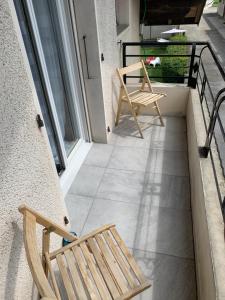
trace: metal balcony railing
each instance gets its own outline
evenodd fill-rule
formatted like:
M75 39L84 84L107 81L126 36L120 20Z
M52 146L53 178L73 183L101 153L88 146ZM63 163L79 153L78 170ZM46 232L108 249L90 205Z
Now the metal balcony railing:
M225 120L225 105L223 105L225 98L225 73L218 58L209 42L164 42L145 41L141 42L128 42L122 44L123 68L133 62L136 57L145 61L149 56L161 58L161 64L156 67L150 66L146 64L150 79L167 83L181 83L193 88L197 88L199 94L206 131L206 138L205 145L199 148L199 153L202 158L206 158L210 155L222 211L225 220L225 196L220 187L217 169L215 166L215 157L211 148L213 137L215 141L222 171L225 178L225 132L224 128ZM136 74L132 76L124 76L125 83L132 78L143 78L142 74ZM134 49L141 53L134 55ZM167 47L170 47L170 51L166 51Z

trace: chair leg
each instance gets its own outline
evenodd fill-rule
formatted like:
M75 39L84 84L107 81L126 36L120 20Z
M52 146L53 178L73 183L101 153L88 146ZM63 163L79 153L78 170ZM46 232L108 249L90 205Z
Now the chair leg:
M122 103L122 98L121 100L122 96L122 90L121 88L120 93L118 104L117 114L116 119L115 126L117 126L118 125L121 111Z
M121 111L122 103L121 99L118 105L118 108L117 113L115 125L116 127L118 125Z
M163 120L162 116L161 115L159 107L157 103L158 102L154 102L156 109L160 119L161 125L161 126L165 126Z
M138 116L140 112L140 105L139 105L136 110L136 116Z
M131 104L130 107L130 108L133 116L138 128L140 134L142 139L144 138L143 135L141 128L138 122L137 117L135 110L132 106Z

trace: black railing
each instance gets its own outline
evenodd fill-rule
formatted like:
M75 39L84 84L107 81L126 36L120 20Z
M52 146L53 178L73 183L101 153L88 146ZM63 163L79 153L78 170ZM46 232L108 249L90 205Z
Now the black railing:
M211 46L209 42L165 42L161 43L152 41L145 41L143 42L131 42L123 43L122 47L123 61L123 67L124 67L134 62L135 56L138 60L143 59L146 63L146 59L150 56L156 56L162 58L161 64L155 68L151 66L146 65L150 79L167 83L170 82L187 84L189 87L198 89L202 110L206 131L206 138L205 145L199 149L200 157L207 158L209 154L212 162L218 193L224 218L225 220L225 199L224 194L220 187L217 168L215 162L215 158L211 149L211 144L214 136L223 176L225 177L225 132L224 128L225 120L225 108L223 104L225 100L225 72ZM185 46L180 51L168 54L167 47ZM142 78L142 74L136 74L133 76L124 76L125 83L132 78ZM176 64L176 60L181 60L182 65ZM137 47L136 50L140 54L134 54L134 47ZM145 54L145 49L149 50ZM222 114L220 109L223 108ZM162 49L161 53L158 49Z

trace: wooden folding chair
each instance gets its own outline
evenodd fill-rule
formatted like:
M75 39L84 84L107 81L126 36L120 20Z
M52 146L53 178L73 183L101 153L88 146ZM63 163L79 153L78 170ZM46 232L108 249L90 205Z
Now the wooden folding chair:
M137 115L138 115L141 107L146 107L154 103L154 108L155 108L160 119L161 125L164 126L163 120L159 109L158 100L166 96L165 94L161 93L154 93L151 84L144 62L142 61L120 69L118 67L117 71L121 84L118 106L116 121L115 125L118 126L119 119L121 112L122 103L124 102L128 103L128 105L136 123L140 134L143 139L142 131L137 119ZM141 88L130 93L129 94L123 79L123 75L134 71L139 69L143 69L144 76ZM147 83L147 90L144 88Z
M18 210L23 214L24 230L24 241L28 263L34 280L42 299L49 300L64 299L60 287L58 277L55 276L55 272L59 272L66 293L69 300L80 299L95 299L100 300L125 299L129 299L151 286L149 281L145 278L132 255L119 235L114 225L106 225L82 237L78 238L66 231L61 227L24 205L21 205ZM50 252L50 233L53 232L71 241L71 243L54 251ZM37 245L36 228L36 224L43 225L42 252L42 260L39 254ZM56 268L53 269L53 264Z

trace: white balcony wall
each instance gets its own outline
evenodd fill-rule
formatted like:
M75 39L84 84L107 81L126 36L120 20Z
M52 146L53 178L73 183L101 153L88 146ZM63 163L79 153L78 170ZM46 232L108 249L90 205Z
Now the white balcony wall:
M117 105L119 94L119 83L116 72L116 68L122 67L122 49L120 41L125 42L139 42L139 17L140 1L134 0L120 1L125 3L120 4L118 8L126 10L119 13L120 20L123 20L127 27L117 36L115 1L96 0L96 9L100 56L102 52L105 60L101 62L101 72L103 93L105 112L106 126L112 132L114 127L115 117L117 110ZM132 53L137 53L138 55L140 51L139 47L132 47ZM139 60L139 58L135 58L128 63ZM108 131L107 134L108 140L110 140L110 134Z
M96 0L96 10L97 24L99 43L99 51L100 56L103 55L104 59L100 64L104 104L104 109L106 124L106 128L110 127L109 128L111 133L114 126L115 114L117 107L117 100L119 87L116 73L116 69L119 65L119 56L117 50L117 40L116 25L115 6L115 2L113 1ZM107 131L108 136L111 135Z
M0 98L0 110L1 114L0 123L0 183L0 215L0 255L1 259L0 284L0 299L8 300L17 299L30 300L35 290L26 259L23 241L22 217L17 209L20 204L24 203L52 218L58 223L63 225L63 218L66 210L60 193L59 182L49 146L45 127L39 131L36 120L36 115L41 113L32 77L24 47L14 6L12 0L0 0ZM54 240L54 247L60 241Z
M187 108L187 125L188 141L189 163L190 174L191 194L192 211L195 251L198 298L200 300L225 300L225 289L224 285L225 277L225 257L224 234L224 224L220 205L210 156L207 158L199 158L198 146L203 146L205 142L206 134L199 97L197 90L191 90ZM214 143L212 143L212 151L215 158L215 166L220 184L220 188L224 189L224 178L222 175L218 157L216 160L217 151Z
M74 1L77 27L79 44L87 98L92 134L94 142L101 142L106 143L110 138L110 134L114 127L114 122L117 109L117 104L119 93L119 84L116 72L116 68L122 66L122 46L116 43L120 41L124 42L129 41L139 41L139 8L140 2L135 0L127 0L126 5L122 5L121 8L130 8L119 15L123 16L122 20L126 20L128 27L117 36L116 15L116 10L115 1L91 0L86 1ZM139 53L139 47L132 47L132 53ZM86 56L84 45L83 36L86 36ZM139 60L139 57L129 61L129 63ZM88 66L89 74L86 71ZM126 13L126 19L124 16Z

